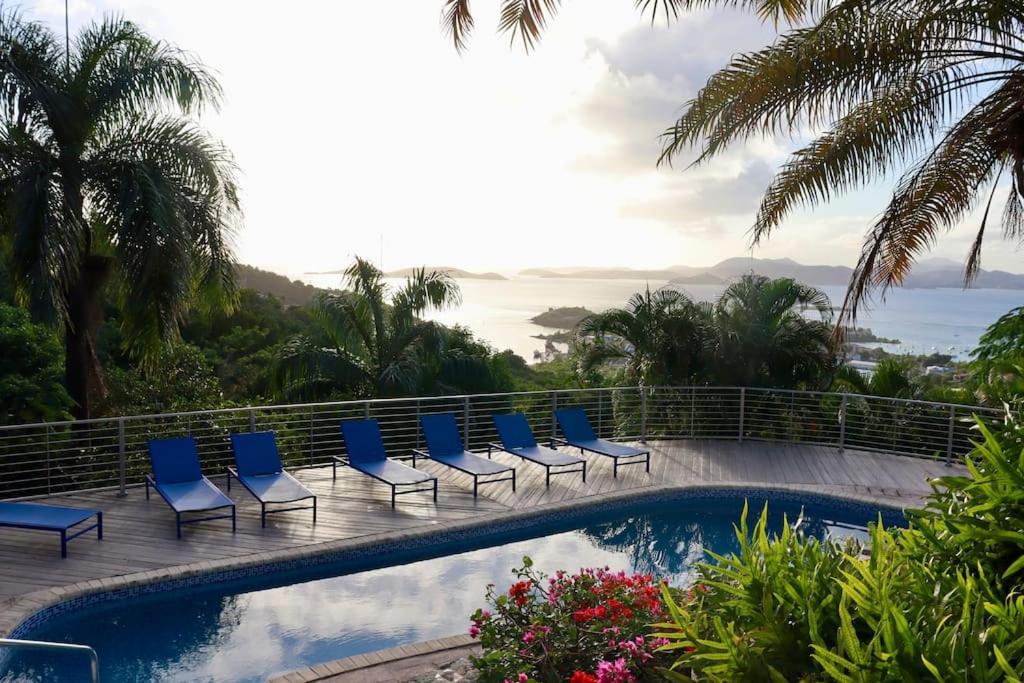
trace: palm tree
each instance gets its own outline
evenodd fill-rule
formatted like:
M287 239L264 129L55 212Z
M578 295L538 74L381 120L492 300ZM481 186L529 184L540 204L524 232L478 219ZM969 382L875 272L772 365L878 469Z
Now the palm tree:
M209 305L229 304L233 296L233 262L229 239L240 215L232 162L227 150L186 118L219 101L219 85L203 66L177 48L152 40L133 23L112 17L81 30L66 54L61 41L42 24L23 19L16 11L0 9L0 248L7 259L19 302L60 325L64 330L66 382L78 417L89 417L91 397L102 390L102 376L95 349L96 332L102 320L103 298L109 284L116 293L122 313L123 339L128 350L145 360L155 357L163 341L175 335L184 313L197 296Z
M832 386L834 391L846 391L865 395L909 399L921 398L924 388L914 375L910 363L903 359L895 358L886 358L879 362L870 375L866 376L851 366L845 365L837 370Z
M828 342L832 333L830 300L822 291L787 278L771 279L760 275L748 274L726 288L716 304L714 314L717 333L717 381L731 386L816 387L828 384L836 364ZM806 308L816 312L819 319L810 319L803 314Z
M682 292L671 289L661 289L653 292L648 288L643 292L633 295L625 308L608 310L585 318L577 328L577 344L580 374L586 374L600 366L610 364L622 365L627 381L645 385L699 382L705 376L708 366L708 353L712 336L710 306L695 303Z
M417 270L397 292L392 292L379 269L359 257L344 273L348 292L321 294L314 300L313 309L319 324L319 337L297 336L288 341L277 354L273 375L277 391L287 397L322 398L336 392L344 392L360 397L409 395L421 391L473 390L485 385L490 372L481 355L471 349L464 330L451 330L418 317L426 311L459 304L461 297L457 284L444 272Z
M846 295L840 323L852 322L872 292L901 284L916 259L947 231L956 227L979 202L985 207L965 266L965 283L969 283L980 266L980 253L1000 180L1006 175L1011 183L999 223L1006 238L1024 239L1024 18L1024 5L1018 2L908 0L634 0L636 6L652 16L670 19L682 11L716 6L744 8L771 22L790 26L770 45L756 52L735 55L727 66L712 76L665 133L660 163L671 163L696 146L698 165L726 151L732 143L764 135L806 135L808 131L820 131L783 166L765 193L752 228L754 244L768 237L796 207L817 205L892 174L900 175L891 200L871 226ZM500 29L531 48L560 2L556 0L502 0ZM445 0L444 27L461 50L473 25L468 0Z

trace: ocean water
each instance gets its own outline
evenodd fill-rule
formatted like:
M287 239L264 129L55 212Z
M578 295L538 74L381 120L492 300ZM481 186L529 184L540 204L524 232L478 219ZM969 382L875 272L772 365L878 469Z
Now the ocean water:
M532 336L552 331L528 322L530 318L552 307L582 306L595 311L624 306L630 296L648 285L655 289L667 283L641 280L621 280L516 277L506 280L458 280L464 301L458 308L432 313L426 317L447 324L461 324L498 349L510 349L531 362L534 352L543 350L545 342ZM965 360L985 329L1013 307L1024 304L1024 291L980 289L911 289L891 291L884 302L877 303L857 320L858 326L871 328L877 336L901 340L899 345L880 345L893 352L923 354L935 352L946 353ZM696 300L715 300L724 288L718 285L690 285L682 288ZM308 275L300 278L316 286L341 287L340 275ZM842 304L845 287L822 287L836 307Z

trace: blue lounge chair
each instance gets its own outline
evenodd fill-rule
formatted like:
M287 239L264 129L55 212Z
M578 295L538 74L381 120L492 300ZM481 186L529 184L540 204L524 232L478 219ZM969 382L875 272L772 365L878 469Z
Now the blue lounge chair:
M201 472L198 451L194 439L189 436L169 439L149 440L148 447L153 473L146 476L145 487L146 500L150 499L150 487L154 488L175 513L177 537L181 538L181 525L207 521L231 518L232 532L236 531L236 511L234 502L223 493L207 478ZM183 520L182 515L186 513L219 510L230 507L230 514L226 514Z
M513 493L516 489L516 468L495 462L489 458L484 458L465 450L454 415L450 414L434 414L422 416L420 421L427 445L427 451L416 449L414 453L434 460L473 477L473 494L476 498L479 484L493 483L511 481ZM511 476L500 476L479 481L480 476L509 475Z
M550 486L550 477L554 474L573 473L582 472L582 481L586 483L586 460L538 445L526 419L522 413L512 413L510 414L497 414L492 416L501 444L491 443L488 447L488 454L493 449L500 450L519 457L527 461L544 466L546 471L546 485Z
M583 408L569 408L555 411L556 420L564 436L563 439L552 438L552 444L561 444L606 456L613 458L613 477L617 477L618 467L636 464L645 464L645 471L650 473L650 450L644 450L598 438L593 430Z
M103 519L102 512L88 509L19 502L0 502L0 527L5 527L59 532L61 541L61 558L67 558L67 542L84 534L93 529L97 529L97 539L103 540ZM68 534L70 530L96 516L96 522L88 526L79 528L73 533Z
M316 524L317 508L316 496L290 474L283 470L274 431L231 434L231 441L236 467L228 467L227 488L230 493L232 476L237 480L261 503L261 526L266 528L266 514L281 512L312 509L313 523ZM279 504L295 502L312 499L312 505L296 506L272 509L267 508L267 504Z
M437 502L437 478L391 459L387 457L377 419L363 419L341 421L341 431L348 455L348 462L337 456L332 457L334 480L338 464L347 464L354 469L391 486L391 506L395 508L396 496L412 493L433 491L433 500ZM416 488L398 491L400 487L415 486ZM423 483L432 483L432 486L423 487ZM416 454L412 456L414 467Z

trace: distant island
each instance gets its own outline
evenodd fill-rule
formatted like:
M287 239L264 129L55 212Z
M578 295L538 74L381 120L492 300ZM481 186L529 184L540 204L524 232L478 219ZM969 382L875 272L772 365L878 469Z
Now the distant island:
M726 280L709 272L688 276L676 277L670 280L671 284L688 285L721 285L726 283Z
M899 339L880 337L874 334L870 328L853 328L845 331L843 339L845 343L868 343L899 344L903 343Z
M426 270L444 272L454 279L508 280L505 276L494 272L477 273L451 267L439 266L426 266ZM412 276L419 268L410 267L395 270L384 273L385 277L395 278ZM307 275L336 275L343 274L345 270L336 270L332 271L310 272Z
M853 270L848 266L805 265L788 258L774 259L733 257L708 267L674 266L664 269L597 268L589 267L533 268L520 271L519 275L525 277L591 279L623 279L646 280L656 284L669 282L680 285L723 284L736 280L744 274L753 272L773 278L788 277L813 286L848 286ZM903 283L905 289L963 288L963 268L961 263L942 258L924 259L915 265ZM1005 289L1024 290L1024 275L995 270L991 271L980 270L971 287L978 288Z
M545 327L566 330L574 328L585 318L593 314L593 312L583 307L560 307L556 308L550 308L546 311L530 318L530 322Z
M425 269L444 272L454 279L506 280L508 279L499 273L491 272L477 273L450 267L433 267L429 266ZM385 277L409 277L419 268L404 268L385 273Z

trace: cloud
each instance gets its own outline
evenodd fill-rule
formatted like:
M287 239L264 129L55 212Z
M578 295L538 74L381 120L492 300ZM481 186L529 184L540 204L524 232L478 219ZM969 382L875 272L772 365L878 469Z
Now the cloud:
M578 167L600 172L632 172L654 169L661 146L659 137L671 124L711 74L726 65L735 53L762 48L773 40L775 31L747 13L723 11L688 14L670 27L648 25L634 28L614 41L591 40L586 44L591 57L601 62L606 72L576 113L579 124L599 134L605 142L600 149L580 159Z

